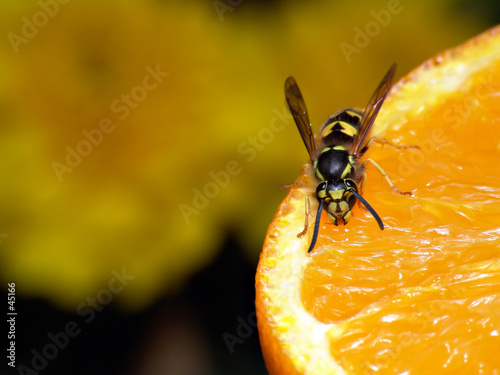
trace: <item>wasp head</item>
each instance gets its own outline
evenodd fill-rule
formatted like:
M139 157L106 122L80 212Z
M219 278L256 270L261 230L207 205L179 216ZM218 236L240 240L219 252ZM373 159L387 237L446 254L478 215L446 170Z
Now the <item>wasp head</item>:
M318 200L324 199L324 205L330 220L336 225L345 225L351 219L351 210L356 201L356 197L353 192L357 193L357 184L351 179L333 179L321 183L317 188L316 193Z

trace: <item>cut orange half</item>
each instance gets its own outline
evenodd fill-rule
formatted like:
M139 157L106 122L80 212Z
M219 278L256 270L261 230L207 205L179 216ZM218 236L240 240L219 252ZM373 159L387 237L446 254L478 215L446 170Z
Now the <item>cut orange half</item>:
M368 179L362 194L384 220L385 230L381 232L369 212L356 205L351 221L345 226L333 226L323 212L317 245L311 254L306 253L312 234L311 219L307 235L297 238L305 223L305 199L309 192L313 204L316 185L303 171L280 206L267 234L256 277L256 306L262 351L270 374L500 374L500 27L496 27L454 49L443 52L408 74L394 86L376 121L372 134L401 145L418 145L419 149L396 150L389 147L371 146L366 154L384 168L397 187L414 193L411 197L394 194L374 168L367 167Z

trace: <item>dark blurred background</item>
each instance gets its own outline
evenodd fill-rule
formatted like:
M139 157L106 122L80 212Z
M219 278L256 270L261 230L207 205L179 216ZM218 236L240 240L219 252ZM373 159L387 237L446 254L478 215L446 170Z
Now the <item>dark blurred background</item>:
M441 50L453 47L500 22L499 1L446 0L322 1L195 1L125 0L95 1L41 0L18 2L0 1L0 148L0 175L0 273L6 320L9 306L15 308L15 370L4 356L1 373L38 374L266 374L255 325L254 298L254 274L267 227L286 192L278 188L293 181L309 157L284 105L283 85L287 75L294 75L303 91L313 124L319 124L331 113L344 106L363 106L390 65L397 61L399 78ZM8 283L15 283L15 304L8 305ZM3 341L9 349L8 326L4 326Z

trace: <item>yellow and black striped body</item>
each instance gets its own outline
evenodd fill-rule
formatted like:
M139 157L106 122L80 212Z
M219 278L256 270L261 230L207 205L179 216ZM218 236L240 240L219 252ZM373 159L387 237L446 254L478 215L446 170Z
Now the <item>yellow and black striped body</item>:
M320 133L323 147L313 164L316 176L320 182L316 192L318 199L324 199L325 208L332 223L336 225L345 225L351 217L351 210L356 202L356 197L347 188L346 183L352 189L356 190L362 174L362 167L348 150L351 146L358 132L362 117L361 113L352 109L345 109L333 115L325 122Z
M320 134L321 139L324 145L333 146L343 146L347 148L351 146L358 132L362 117L362 113L356 110L348 108L337 112L330 116L322 127Z

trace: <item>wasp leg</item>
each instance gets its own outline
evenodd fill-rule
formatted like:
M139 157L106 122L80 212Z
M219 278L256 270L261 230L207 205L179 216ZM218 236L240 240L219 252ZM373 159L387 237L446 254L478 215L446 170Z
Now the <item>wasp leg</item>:
M362 195L363 195L363 191L366 183L367 177L367 176L366 172L363 172L362 177L361 183L359 185L359 194ZM358 205L365 211L367 211L367 209L358 199Z
M359 194L362 195L363 195L363 191L367 180L367 176L366 172L363 172L362 177L361 183L359 185ZM369 211L365 205L358 199L357 203L360 208L365 211Z
M295 184L284 184L286 185L281 185L280 188L280 190L289 189Z
M309 221L310 208L309 193L308 193L305 200L305 223L303 231L302 231L296 236L299 238L303 237L307 232L308 230L309 225L308 221Z
M415 145L397 145L383 138L371 137L361 151L360 154L363 154L370 146L373 142L380 143L378 144L384 145L382 146L387 145L393 148L398 150L407 149L411 148L420 149L420 147Z
M369 162L374 166L385 179L388 184L391 188L394 191L399 194L413 196L412 192L403 192L396 188L392 182L383 168L377 163L372 159L368 158L363 165L364 166Z
M362 176L362 180L360 185L359 187L359 191L360 189L359 193L362 195L363 193L367 178L367 176L366 172L363 172Z

